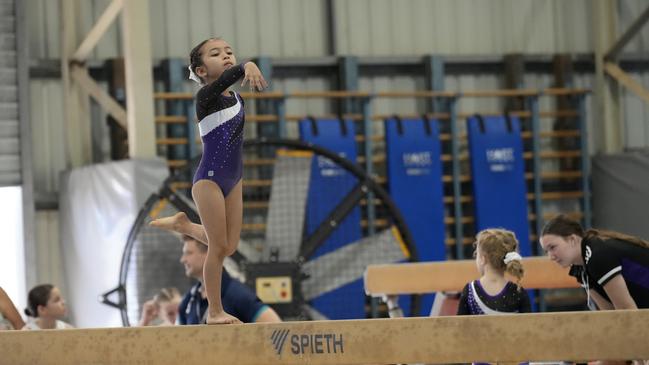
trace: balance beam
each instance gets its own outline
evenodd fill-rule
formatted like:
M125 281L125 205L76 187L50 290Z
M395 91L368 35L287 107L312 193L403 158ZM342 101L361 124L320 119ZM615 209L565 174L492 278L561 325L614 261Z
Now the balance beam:
M365 273L365 290L368 295L379 297L386 295L418 294L448 291L461 291L465 284L480 277L474 260L457 260L451 261L374 265L368 266ZM544 257L530 257L522 260L525 271L522 286L527 289L542 289L575 288L579 287L576 279L568 275L568 269L561 268L559 265Z
M162 365L197 364L257 365L320 364L468 363L473 361L508 362L562 360L649 359L649 325L649 310L547 313L492 316L466 316L303 322L288 322L277 324L251 324L219 326L185 326L27 331L0 331L0 363L17 365L158 364Z

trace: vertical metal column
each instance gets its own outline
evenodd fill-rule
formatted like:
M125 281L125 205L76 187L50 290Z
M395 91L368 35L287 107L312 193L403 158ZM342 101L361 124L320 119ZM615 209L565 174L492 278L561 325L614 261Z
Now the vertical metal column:
M36 239L35 219L34 175L32 141L32 127L29 86L29 65L22 60L28 60L28 45L26 11L27 5L21 1L14 1L16 48L16 74L18 93L18 115L20 142L20 163L22 194L24 267L25 276L16 278L20 287L30 288L38 282L38 259Z
M443 91L445 88L444 75L445 77L444 61L441 56L432 55L428 55L424 57L425 77L426 89L432 91ZM439 98L431 98L428 110L431 112L447 112L445 102Z
M277 138L280 134L279 123L271 122L257 122L256 129L257 133L257 137L266 138ZM257 58L256 63L262 74L269 84L269 92L273 86L271 81L273 76L273 71L272 62L270 58L266 56L261 56ZM257 114L271 114L274 112L272 109L274 105L270 99L256 99L255 105ZM271 180L273 175L273 166L259 166L255 168L260 179L266 179ZM258 150L259 158L275 158L275 150L267 147L263 147Z
M370 106L370 98L360 98L348 97L341 100L339 107L340 114L359 112L358 107L355 101L360 102L361 112L363 116L361 133L364 137L364 146L363 151L365 158L365 169L368 175L372 176L373 169L372 152L372 124ZM344 56L338 59L339 67L339 84L342 89L346 91L358 91L358 75L359 69L357 57L351 56ZM366 213L368 234L374 234L376 216L374 204L374 196L370 191L366 195L367 206ZM356 134L356 127L354 132Z
M116 59L109 59L104 62L104 72L106 73L108 81L108 91L115 101L123 107L127 106L126 105L125 68L123 59L120 58ZM109 129L110 139L110 154L112 160L118 160L129 158L127 129L109 114L106 117Z
M262 74L269 84L268 91L271 91L273 86L272 82L273 70L271 58L267 56L261 56L257 58L256 63ZM264 137L275 138L281 135L280 129L278 123L268 122L258 122L257 129L258 137ZM276 112L273 109L274 105L273 100L267 99L256 99L256 110L257 114L272 114Z
M339 75L338 80L340 89L348 91L358 91L358 58L354 56L344 56L339 58L338 63ZM349 98L345 98L340 101L338 108L339 114L358 112L358 108L354 107L353 99Z
M372 132L371 107L370 109L371 97L362 98L363 132L364 137L365 135L364 153L366 157L365 164L365 169L369 177L373 177L373 162L371 157L372 155L372 142L371 140ZM376 213L374 203L374 195L369 189L366 196L367 202L367 219L368 223L367 227L369 236L375 233L375 225Z
M361 112L363 116L361 133L364 137L364 146L363 151L365 158L365 170L371 178L373 174L372 147L372 129L371 110L370 106L371 102L371 98L363 98L358 100L361 104ZM339 88L348 91L358 91L358 77L359 69L357 57L349 56L345 56L338 59L338 66L339 73L338 78ZM374 194L369 191L366 195L366 207L367 230L370 235L375 233L375 229L376 211L374 205ZM338 114L354 113L359 111L352 98L346 98L337 103ZM378 317L377 299L373 297L370 299L371 313L372 317ZM356 134L356 127L354 132Z
M533 178L534 200L534 211L536 215L535 226L537 237L540 237L541 232L543 225L542 198L541 163L540 152L541 154L540 137L539 95L528 97L527 102L531 111L532 152L533 158ZM544 290L538 290L538 296L539 311L545 312L547 308L545 298L545 294ZM538 247L532 247L532 252L541 252Z
M188 141L187 148L187 156L189 161L201 154L201 148L203 147L199 148L197 140L199 138L197 134L198 126L196 122L195 101L191 100L183 103L184 110L187 120L186 128Z
M543 225L542 198L541 164L540 152L541 148L540 143L540 127L539 104L539 96L530 96L528 99L529 106L531 110L531 121L532 143L533 165L533 177L534 199L534 209L536 216L536 222L535 227L537 235L540 235Z
M435 55L428 55L424 57L425 81L425 86L427 90L434 91L444 91L445 87L445 70L443 57ZM449 103L447 99L439 97L432 97L426 107L426 111L432 113L449 113ZM450 118L444 123L439 123L439 133L450 133L451 126L453 123ZM441 154L447 154L452 153L452 144L442 144L440 140L441 148ZM445 169L442 160L441 162L443 169L443 174L447 173L448 169ZM442 243L446 248L446 242ZM439 244L437 243L429 243L432 244ZM454 185L455 179L452 183Z
M194 120L188 118L186 125L175 123L169 123L166 127L167 136L174 139L187 137L188 141L186 146L172 144L167 146L167 158L170 160L188 160L191 156L189 152L189 135L186 131L191 127L190 123ZM163 77L165 88L168 92L180 92L183 90L185 64L184 60L180 59L166 59L162 61ZM180 100L170 100L166 102L166 115L185 115L184 102Z
M583 215L582 222L584 227L591 227L592 221L592 217L590 197L590 167L589 160L588 135L585 104L585 94L577 95L578 115L578 119L580 135L581 167L582 178L581 181L583 195L582 200L582 207Z
M288 138L287 134L286 125L286 97L284 97L280 99L275 99L273 102L275 106L275 109L278 120L279 138Z
M457 115L457 103L459 95L458 96L449 98L447 102L449 113L449 118L451 137L452 170L453 182L454 210L455 226L456 248L456 259L464 259L464 245L463 240L464 236L464 232L462 220L462 204L461 200L462 196L460 178L460 162L458 124Z

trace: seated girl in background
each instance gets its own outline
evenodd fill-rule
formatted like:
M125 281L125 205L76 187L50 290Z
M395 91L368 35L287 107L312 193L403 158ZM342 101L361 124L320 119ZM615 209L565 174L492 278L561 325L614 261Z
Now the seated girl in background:
M67 309L63 298L58 288L50 284L43 284L35 287L30 290L28 296L28 308L24 310L28 316L33 318L22 328L27 330L50 329L60 329L73 328L73 326L61 320L67 315Z
M502 314L531 312L530 300L527 294L520 285L524 272L520 256L517 251L518 247L518 242L513 232L502 229L488 229L478 232L474 255L481 278L465 285L461 295L457 315ZM505 276L506 272L517 279L516 283L512 283Z
M160 325L172 325L176 324L178 315L179 305L182 299L180 293L177 288L173 287L163 288L150 300L143 304L142 314L139 325L141 326Z

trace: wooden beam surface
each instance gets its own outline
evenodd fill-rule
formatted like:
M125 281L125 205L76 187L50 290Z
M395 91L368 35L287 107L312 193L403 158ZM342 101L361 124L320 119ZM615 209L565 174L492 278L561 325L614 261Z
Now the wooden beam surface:
M418 318L301 322L289 322L278 324L251 324L220 326L184 326L34 331L0 331L0 352L3 363L17 365L155 364L159 365L196 364L268 365L291 364L349 364L443 363L543 361L561 360L649 359L647 340L649 336L649 310L615 311L526 314L494 316L457 316Z
M375 265L370 265L367 269L365 275L365 290L368 295L376 296L389 295L430 293L444 291L461 291L466 283L479 278L479 274L474 260L457 260L451 261ZM525 272L522 285L527 289L573 288L578 287L576 279L568 275L568 270L561 267L547 258L543 257L523 258Z

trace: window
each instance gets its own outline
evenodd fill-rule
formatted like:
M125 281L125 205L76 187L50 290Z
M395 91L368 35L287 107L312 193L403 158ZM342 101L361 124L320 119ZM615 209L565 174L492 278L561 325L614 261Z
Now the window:
M24 262L23 212L22 201L22 187L0 187L0 200L1 204L0 215L0 286L5 290L16 306L20 314L26 303L25 275Z

